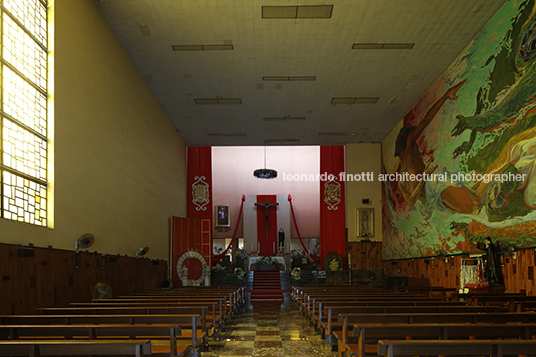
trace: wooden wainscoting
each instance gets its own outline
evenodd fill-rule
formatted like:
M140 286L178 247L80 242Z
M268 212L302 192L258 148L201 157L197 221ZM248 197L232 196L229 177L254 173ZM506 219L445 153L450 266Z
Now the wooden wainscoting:
M403 276L419 278L428 278L431 286L460 287L460 274L463 256L458 255L445 258L435 257L408 259L393 261L382 261L382 242L350 242L347 247L351 258L351 266L353 270L371 270L386 269L390 271L392 276ZM523 249L516 252L516 259L512 256L504 257L502 269L506 293L525 293L529 295L536 295L535 269L536 261L535 249Z
M85 252L76 253L72 251L47 248L42 248L4 244L0 244L0 288L2 292L0 296L0 314L36 314L35 308L68 306L69 302L91 302L92 294L91 288L99 281L106 281L112 288L114 295L126 295L131 293L160 288L167 277L167 262L162 260L152 260L145 258L140 258Z

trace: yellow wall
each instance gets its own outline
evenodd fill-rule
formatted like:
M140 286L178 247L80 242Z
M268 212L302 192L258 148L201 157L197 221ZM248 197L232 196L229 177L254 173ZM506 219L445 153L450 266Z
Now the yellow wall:
M356 179L358 174L362 178L362 173L372 173L368 176L363 177L367 180L353 181L346 181L346 223L348 230L348 241L358 241L363 238L356 238L356 213L357 209L370 208L374 208L374 237L369 238L374 241L382 241L382 225L381 214L382 210L381 199L381 185L377 177L381 172L381 144L347 144L345 149L346 153L346 174L352 175ZM369 198L371 204L363 204L361 200Z
M150 246L148 257L168 259L169 216L186 216L186 149L183 142L96 7L92 0L55 0L55 41L52 50L55 65L54 94L54 230L0 219L0 242L27 244L65 249L74 249L74 242L84 233L94 233L97 242L89 249L102 253L134 255L139 247Z

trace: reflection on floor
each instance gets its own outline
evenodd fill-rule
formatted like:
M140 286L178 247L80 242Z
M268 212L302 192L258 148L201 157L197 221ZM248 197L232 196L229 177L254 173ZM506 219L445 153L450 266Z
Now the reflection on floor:
M338 356L337 352L330 352L330 348L320 336L316 334L302 315L292 305L289 294L285 293L285 300L283 304L275 303L256 303L247 307L230 325L228 331L224 332L221 341L210 341L208 349L201 352L201 357L232 356L277 357L320 356L333 357Z

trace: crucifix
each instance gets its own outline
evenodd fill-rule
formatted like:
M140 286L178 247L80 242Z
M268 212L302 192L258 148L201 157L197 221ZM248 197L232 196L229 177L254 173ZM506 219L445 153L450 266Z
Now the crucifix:
M268 226L269 216L269 207L273 206L277 206L280 204L278 203L268 203L268 200L267 197L264 204L260 203L255 203L255 206L264 208L265 220L265 231L266 235L268 235L269 225Z

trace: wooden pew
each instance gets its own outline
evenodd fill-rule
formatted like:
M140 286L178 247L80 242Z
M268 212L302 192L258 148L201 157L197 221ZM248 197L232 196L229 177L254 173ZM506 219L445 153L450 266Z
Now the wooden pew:
M201 316L198 314L165 315L153 314L144 314L140 315L0 315L0 325L58 325L62 324L67 325L125 324L133 325L140 324L169 324L182 325L180 340L188 340L195 351L199 349L203 343L205 336L203 332L198 331L198 327L201 323ZM188 328L188 331L183 330Z
M230 306L232 311L235 311L244 306L246 302L246 292L245 287L235 288L224 288L220 287L216 288L212 287L185 287L175 289L154 291L141 293L135 293L129 296L119 296L119 298L141 297L152 298L165 298L181 296L182 297L228 297Z
M377 353L378 343L376 341L386 339L396 339L443 340L454 339L465 340L482 338L489 339L509 338L520 339L529 339L536 334L536 323L528 324L489 324L485 323L469 324L444 324L435 323L431 324L354 324L354 335L357 339L357 344L346 344L346 349L350 356L355 356L364 357L366 353ZM375 343L367 342L367 339L372 339Z
M368 295L362 296L339 296L315 297L311 296L304 305L303 309L306 315L312 313L314 316L320 304L345 304L350 305L359 302L365 302L371 304L375 302L379 304L383 302L391 301L402 302L406 301L413 302L417 301L440 302L444 302L445 300L435 297L431 298L418 296L400 296L394 294L390 295L382 295L372 296ZM453 305L468 304L463 302L448 302L449 304Z
M93 299L93 302L133 302L173 302L196 303L200 304L217 302L221 307L221 313L226 315L233 311L232 297L229 295L222 296L220 293L219 295L201 296L131 296L118 297L111 299Z
M210 309L208 305L181 307L97 307L59 308L46 308L36 309L44 315L74 315L78 314L83 315L105 315L109 314L114 315L127 315L150 314L171 314L180 315L185 314L187 315L192 313L201 315L201 326L203 331L206 331L213 326L211 323L207 323L206 319L207 311Z
M472 324L482 323L493 324L528 324L536 322L536 315L532 313L513 313L509 312L487 313L474 312L472 313L404 313L380 314L366 314L344 313L339 314L339 321L342 325L342 331L333 330L333 334L338 341L339 353L344 352L348 344L354 344L358 341L353 341L349 336L349 327L358 324L415 324L434 324L432 323L453 324L457 323Z
M430 286L426 287L395 287L395 292L403 292L420 294L431 297L435 296L439 296L443 298L448 299L452 298L456 293L458 289L456 288L449 288L434 286Z
M293 287L293 302L298 306L302 306L305 302L305 301L311 297L326 297L330 296L335 297L367 295L372 296L382 296L391 295L402 296L406 295L421 296L416 294L396 293L393 291L388 291L380 289L366 289L362 287L348 286L340 286L332 288L312 288L306 289Z
M421 299L405 300L401 301L381 298L374 301L364 301L360 300L356 301L349 301L343 300L342 302L332 301L316 301L310 314L309 319L313 321L313 326L319 325L325 315L323 312L326 305L333 307L349 307L372 306L394 306L392 305L401 306L467 306L466 302L446 301L429 300L426 298Z
M432 341L428 340L381 340L379 343L379 355L392 357L397 356L413 356L418 355L437 356L441 355L460 356L484 356L502 357L505 355L533 355L536 348L536 340L436 340Z
M412 299L425 298L424 296L415 294L410 294L389 292L369 294L367 293L364 294L360 293L344 293L342 292L338 294L312 294L304 295L299 303L299 310L306 312L310 309L314 301L321 300L325 300L340 301L344 299L351 300L369 300L383 298L402 299ZM434 299L439 301L444 299L439 298L426 298L429 299Z
M474 312L485 313L498 312L505 311L504 308L491 306L444 306L438 305L436 306L362 306L354 307L350 306L346 307L334 306L327 306L324 308L327 313L327 319L321 322L323 330L324 329L326 336L331 336L335 325L340 330L342 330L342 324L338 324L338 316L341 314L373 314L404 313L410 313L414 314L423 313L433 314L448 313L476 313ZM332 321L337 321L337 325Z
M71 340L47 340L41 341L37 340L29 341L0 341L0 356L66 356L83 355L122 356L129 355L138 357L151 355L151 348L149 340L101 340L97 341Z
M130 339L151 338L151 355L189 356L192 346L190 345L177 345L177 337L181 336L181 327L173 324L141 324L135 325L119 324L89 325L63 325L0 325L0 339L13 341L18 340L22 341L31 339L34 340L43 340L46 338L58 339L58 335L66 339L87 339L91 340L102 339L114 339L123 338Z
M165 301L163 302L159 301L137 302L135 300L132 302L115 302L114 299L106 299L109 301L107 302L102 301L89 303L70 303L71 307L76 308L89 308L96 307L94 308L107 307L133 307L137 308L144 307L174 307L185 308L190 306L195 307L199 307L199 302L171 302ZM210 300L203 303L207 304L210 307L208 312L205 316L205 321L210 323L210 324L214 329L216 331L223 327L224 322L222 304L221 306L221 301Z

